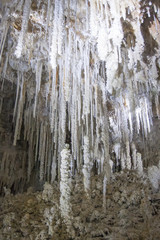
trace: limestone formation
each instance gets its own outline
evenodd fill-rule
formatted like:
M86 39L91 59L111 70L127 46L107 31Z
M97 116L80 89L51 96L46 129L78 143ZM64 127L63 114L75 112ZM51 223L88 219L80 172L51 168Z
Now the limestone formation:
M2 214L0 218L0 240L15 239L23 240L64 239L86 240L95 239L123 240L132 239L151 239L158 240L160 235L159 224L160 156L160 95L160 4L159 0L23 0L0 0L0 197Z

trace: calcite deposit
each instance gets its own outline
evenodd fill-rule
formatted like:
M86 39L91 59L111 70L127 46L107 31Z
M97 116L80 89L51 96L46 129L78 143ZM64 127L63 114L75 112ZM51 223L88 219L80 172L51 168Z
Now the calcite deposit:
M0 233L0 240L41 240L46 239L59 240L63 239L74 240L108 239L113 240L160 240L160 199L159 195L160 185L160 78L160 4L159 0L23 0L0 0L0 194L1 198Z

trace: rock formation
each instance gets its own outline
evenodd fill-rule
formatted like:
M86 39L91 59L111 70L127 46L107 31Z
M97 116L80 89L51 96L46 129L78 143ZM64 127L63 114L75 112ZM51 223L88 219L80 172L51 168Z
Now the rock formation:
M160 152L159 148L160 140L160 106L159 102L160 82L160 2L156 0L112 0L15 0L1 1L0 6L0 184L1 200L4 211L0 223L2 239L28 239L70 239L151 239L158 240L159 193L160 185ZM35 215L29 212L30 208L27 202L31 200L32 210L36 204ZM33 235L26 224L26 220L31 223ZM52 197L44 194L47 185ZM23 200L26 204L25 213L21 212L24 205ZM33 193L26 193L29 188L33 188ZM84 210L84 215L78 210L79 206ZM21 210L11 209L10 204ZM32 226L34 221L38 223L37 227ZM21 224L18 231L17 225L20 220ZM122 225L124 232L118 231ZM140 229L144 229L144 234L140 234ZM108 229L109 221L113 222ZM132 230L137 227L137 232Z

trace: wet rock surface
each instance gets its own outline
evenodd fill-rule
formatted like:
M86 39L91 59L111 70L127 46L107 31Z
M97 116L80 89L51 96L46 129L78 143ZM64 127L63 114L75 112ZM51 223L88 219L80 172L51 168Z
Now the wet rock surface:
M103 196L102 188L103 178L94 176L91 182L91 187L90 194L86 196L81 178L77 177L72 183L71 205L72 209L70 216L72 225L68 233L64 220L61 216L59 199L60 195L58 184L55 186L45 183L43 192L32 192L31 188L24 194L11 195L6 190L6 196L0 199L1 206L0 229L0 239L3 240L30 240L28 239L39 240L48 239L52 240L57 239L59 240L64 239L69 240L73 239L82 240L88 240L93 239L102 240L106 239L111 240L151 240L149 239L159 240L160 232L160 193L152 189L148 181L145 177L140 177L134 172L122 172L124 173L114 175L110 183L106 187L106 197Z

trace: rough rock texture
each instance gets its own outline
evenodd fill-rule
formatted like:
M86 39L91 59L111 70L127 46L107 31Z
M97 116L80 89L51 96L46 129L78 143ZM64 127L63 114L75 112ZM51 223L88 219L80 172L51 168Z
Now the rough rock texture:
M160 232L160 194L153 191L146 177L139 177L135 171L129 172L124 172L120 174L116 174L107 186L106 193L106 205L103 209L102 178L94 176L91 180L91 184L90 199L86 195L83 187L83 183L79 177L72 181L72 190L71 201L72 211L70 217L72 220L72 227L69 233L66 230L66 226L61 217L59 201L60 194L58 190L58 185L54 187L47 183L45 183L43 192L32 192L31 187L26 193L13 196L8 193L5 197L0 199L1 206L0 229L0 240L31 240L29 239L37 240L49 239L66 240L89 240L93 239L98 240L152 240L159 240Z

